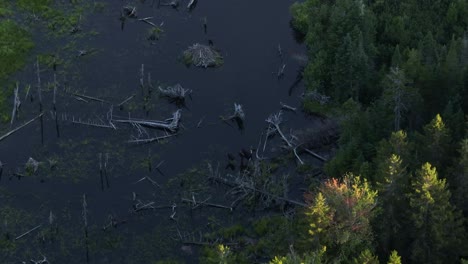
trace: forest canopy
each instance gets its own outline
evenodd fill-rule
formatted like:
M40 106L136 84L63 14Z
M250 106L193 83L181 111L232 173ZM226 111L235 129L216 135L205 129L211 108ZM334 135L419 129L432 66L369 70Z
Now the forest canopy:
M330 178L317 189L311 187L310 207L303 216L309 224L309 248L301 252L292 252L283 257L276 257L271 263L321 263L326 262L389 263L457 263L468 256L466 234L468 210L466 195L468 186L467 132L468 90L468 4L465 0L449 1L411 1L308 0L292 4L293 26L301 34L308 49L309 62L302 75L307 86L302 108L308 113L335 119L340 123L341 134L333 158L325 166L325 174ZM331 99L326 103L317 99L317 94Z

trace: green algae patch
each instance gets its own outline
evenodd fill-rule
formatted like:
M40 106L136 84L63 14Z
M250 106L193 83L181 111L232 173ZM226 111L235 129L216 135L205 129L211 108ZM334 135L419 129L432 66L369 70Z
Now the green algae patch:
M11 20L4 20L0 22L0 80L4 80L11 74L15 72L23 67L28 53L34 46L30 34Z
M18 0L17 4L18 6L19 7L25 10L32 11L34 12L41 11L52 4L52 0Z
M7 85L6 81L10 75L23 68L25 64L29 51L34 47L30 34L10 19L0 21L0 119L3 123L8 120L10 110L7 102L7 98L12 95L13 88L11 85ZM2 12L2 6L0 3L0 12Z

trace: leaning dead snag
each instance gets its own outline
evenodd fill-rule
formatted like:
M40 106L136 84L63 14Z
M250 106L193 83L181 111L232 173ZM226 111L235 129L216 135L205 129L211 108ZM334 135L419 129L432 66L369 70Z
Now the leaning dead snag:
M21 103L18 93L19 93L19 85L17 81L16 83L16 87L14 91L14 97L13 108L12 112L10 125L13 125L14 120L17 116L19 112L19 110Z
M57 113L56 103L56 99L57 87L58 84L56 79L56 75L54 72L54 80L53 101L53 106L54 116L56 128L57 137L60 137L60 133L59 129Z
M150 19L154 18L152 17L148 17L140 19L137 20L148 24L154 27L158 27L157 25L150 21Z
M38 57L37 58L36 64L37 76L37 89L39 101L39 112L42 113L43 108L42 101L41 81L40 73L40 69ZM44 141L43 123L43 119L42 115L40 116L41 126L41 142L43 145Z
M197 0L190 0L187 6L187 8L191 10L192 9L195 7Z
M192 64L198 67L202 67L206 68L211 67L220 67L224 63L223 58L218 51L213 48L209 46L196 43L188 48L183 54L183 60L187 66Z
M280 111L276 114L271 114L266 120L266 121L269 125L267 132L267 136L273 134L278 133L287 146L287 149L291 149L296 157L300 164L304 164L304 163L297 153L297 143L294 142L297 141L295 136L291 135L289 139L285 136L280 127L280 125L283 121L282 116L282 111Z
M282 64L278 70L277 77L279 79L283 77L284 76L284 72L286 65L287 64Z
M134 94L130 96L123 101L116 106L119 106L121 109L123 106L123 105L135 97L135 94Z
M43 115L43 113L40 114L34 118L20 126L8 132L2 136L0 137L0 141L1 141L8 137L19 130L33 122L38 119L42 117Z
M87 212L88 214L87 207L86 194L83 194L82 211L83 222L84 226L85 238L86 256L86 262L89 263L89 250L88 231L88 221Z
M142 64L140 70L140 88L142 89L142 93L143 97L145 92L144 91L145 86L144 83L144 64Z
M35 227L20 235L15 238L15 240L21 239L23 237L38 229L43 225L41 224L40 224Z
M137 18L137 12L136 7L132 6L124 6L122 10L122 14L126 17L131 18Z
M103 103L107 103L109 102L102 99L86 95L75 93L71 93L76 97L80 97L78 98L86 99L99 102Z
M241 104L234 103L234 113L228 117L226 118L222 117L220 118L224 121L235 121L240 129L244 129L245 113Z
M109 153L106 153L105 155L104 168L104 172L106 183L107 188L111 188L110 187L108 176L108 173L107 166L109 158Z
M288 139L286 137L280 128L280 125L283 121L282 116L282 112L280 111L276 114L271 114L266 120L267 123L273 127L273 130L267 132L270 134L276 132L280 135L283 140L287 145L289 147L293 147L293 146L292 142Z
M101 190L104 191L104 185L103 174L102 157L102 153L99 153L99 168L100 176Z

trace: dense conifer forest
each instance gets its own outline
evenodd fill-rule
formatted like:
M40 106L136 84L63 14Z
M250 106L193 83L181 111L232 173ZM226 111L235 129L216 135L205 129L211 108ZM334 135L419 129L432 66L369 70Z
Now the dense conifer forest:
M306 0L291 7L294 27L300 32L308 49L309 62L303 73L307 88L303 107L309 114L330 117L339 121L341 133L334 158L326 164L325 170L329 180L315 188L310 189L310 206L304 213L308 234L306 246L284 257L277 257L272 263L461 263L467 257L468 175L468 124L466 115L468 110L468 1L372 1L338 0L334 1ZM328 101L317 100L317 94Z

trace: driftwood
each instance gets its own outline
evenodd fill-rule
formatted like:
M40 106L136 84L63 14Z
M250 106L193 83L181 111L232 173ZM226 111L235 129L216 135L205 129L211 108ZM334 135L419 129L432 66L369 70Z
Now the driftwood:
M86 95L75 93L71 93L76 97L80 97L78 98L86 99L99 102L103 103L107 103L109 102L102 99Z
M158 142L161 140L169 138L177 135L177 133L173 133L175 134L171 134L163 136L156 137L145 139L135 139L127 141L129 143L135 143L139 144L150 143L157 141Z
M2 136L0 137L0 141L1 141L8 137L14 133L28 125L38 119L42 117L43 115L43 113L40 114L29 121L12 130L8 132Z
M168 2L161 3L158 5L165 6L170 6L174 8L177 8L179 6L179 2L181 1L178 0L172 0Z
M296 112L297 110L297 108L284 104L285 103L280 102L281 109L286 110L293 111L291 112Z

